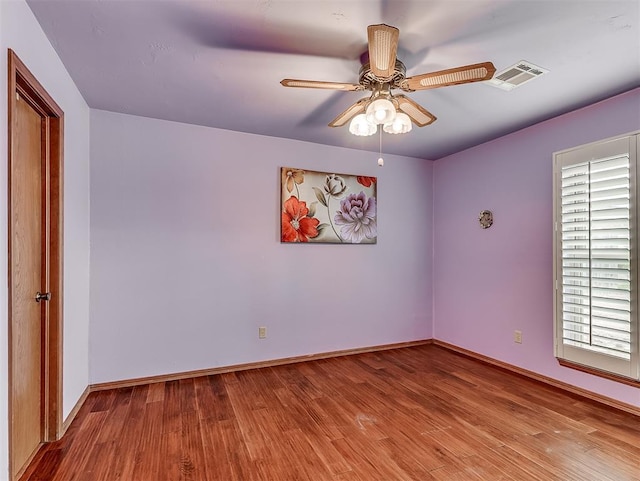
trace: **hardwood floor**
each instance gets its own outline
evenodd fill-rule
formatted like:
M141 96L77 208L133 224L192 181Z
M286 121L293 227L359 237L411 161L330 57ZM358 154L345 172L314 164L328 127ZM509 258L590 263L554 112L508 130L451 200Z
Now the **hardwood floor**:
M640 481L640 417L617 411L432 345L413 347L92 393L62 440L47 446L32 463L22 481L254 481L393 481L397 480L452 481L551 481Z

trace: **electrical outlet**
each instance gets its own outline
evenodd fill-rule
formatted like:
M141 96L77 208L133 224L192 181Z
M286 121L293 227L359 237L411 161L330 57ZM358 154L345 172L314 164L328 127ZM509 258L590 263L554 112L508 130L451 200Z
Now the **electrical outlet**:
M259 327L259 339L265 339L267 336L267 328L265 327Z
M515 330L514 333L514 342L517 343L522 343L522 332L519 330Z

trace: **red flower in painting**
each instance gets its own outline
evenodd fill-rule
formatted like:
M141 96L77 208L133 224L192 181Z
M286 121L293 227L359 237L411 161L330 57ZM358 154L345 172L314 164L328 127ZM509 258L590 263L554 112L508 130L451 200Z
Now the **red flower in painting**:
M358 183L359 183L365 187L369 187L373 184L377 182L377 178L375 177L357 176L357 179Z
M284 208L281 219L281 238L282 242L308 242L310 238L318 237L318 232L317 227L320 221L312 217L307 217L309 210L306 205L306 201L299 201L297 197L291 196L284 204Z

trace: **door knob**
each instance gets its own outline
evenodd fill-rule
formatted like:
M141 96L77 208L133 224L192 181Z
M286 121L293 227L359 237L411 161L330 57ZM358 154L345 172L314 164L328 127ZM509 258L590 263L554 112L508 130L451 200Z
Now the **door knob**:
M49 301L51 298L51 293L49 292L43 293L37 292L35 298L36 302L45 301Z

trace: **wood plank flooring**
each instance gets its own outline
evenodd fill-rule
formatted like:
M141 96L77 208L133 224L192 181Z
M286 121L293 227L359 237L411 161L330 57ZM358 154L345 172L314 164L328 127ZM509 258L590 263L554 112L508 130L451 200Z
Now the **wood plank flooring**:
M640 417L620 412L432 345L420 346L92 393L63 439L44 448L21 479L25 481L401 481L500 481L640 481Z

